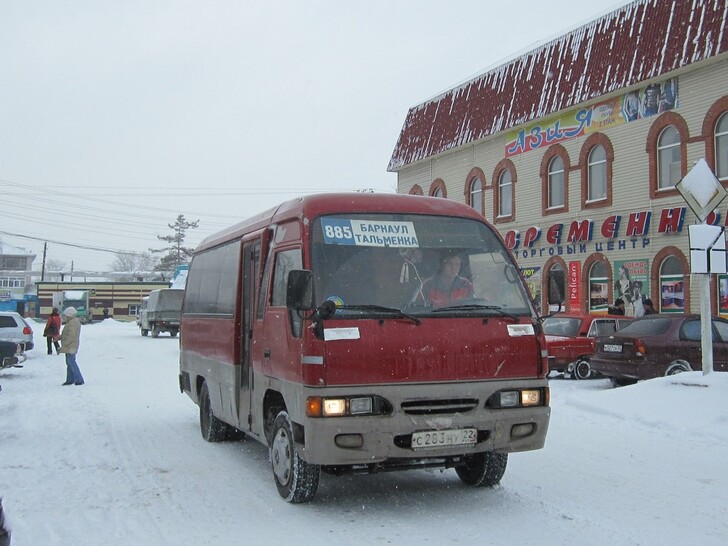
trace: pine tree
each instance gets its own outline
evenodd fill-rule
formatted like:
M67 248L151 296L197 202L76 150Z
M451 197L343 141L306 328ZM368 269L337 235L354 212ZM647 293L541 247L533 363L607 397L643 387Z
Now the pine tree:
M164 236L156 235L159 240L169 243L169 246L159 249L148 249L153 253L166 253L161 257L159 262L155 268L158 271L167 271L172 272L180 265L187 264L192 256L195 249L183 246L186 235L187 229L194 229L198 227L199 221L190 222L185 219L184 215L180 214L177 218L174 224L168 224L168 227L173 230L173 234Z

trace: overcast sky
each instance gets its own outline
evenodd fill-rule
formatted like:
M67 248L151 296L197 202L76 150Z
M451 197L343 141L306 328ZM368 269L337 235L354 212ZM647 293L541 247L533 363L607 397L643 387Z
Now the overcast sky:
M188 234L187 243L193 247L205 236L296 195L327 190L359 190L396 191L396 174L385 171L408 109L536 45L627 3L613 0L526 0L508 5L480 0L267 1L0 0L0 241L38 253L34 268L40 269L44 241L48 242L47 258L67 264L65 269L107 271L116 254L79 247L140 252L164 246L155 236L167 234L178 213L201 224Z

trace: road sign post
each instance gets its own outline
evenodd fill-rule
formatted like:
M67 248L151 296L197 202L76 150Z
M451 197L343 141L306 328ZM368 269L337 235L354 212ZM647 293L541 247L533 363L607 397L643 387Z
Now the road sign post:
M691 272L700 276L701 341L702 363L703 375L709 375L713 370L713 360L710 281L710 273L726 273L726 246L724 229L719 226L710 226L705 223L708 216L726 197L726 190L710 169L704 159L700 159L681 181L677 182L676 187L698 219L700 224L689 227L691 263Z

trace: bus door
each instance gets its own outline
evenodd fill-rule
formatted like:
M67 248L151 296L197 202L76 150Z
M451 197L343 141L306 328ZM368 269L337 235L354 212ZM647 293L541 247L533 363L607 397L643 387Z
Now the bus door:
M248 242L243 244L241 307L241 342L240 409L239 421L243 430L251 430L251 406L252 372L250 351L253 331L256 296L255 290L259 271L261 243L260 239Z

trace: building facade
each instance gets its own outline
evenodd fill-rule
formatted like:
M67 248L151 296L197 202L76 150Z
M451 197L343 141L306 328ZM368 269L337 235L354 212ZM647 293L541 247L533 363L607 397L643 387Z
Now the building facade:
M39 316L46 319L53 309L54 295L66 291L89 291L89 309L94 321L102 318L104 309L108 310L109 317L122 321L135 321L143 297L149 296L151 290L170 287L170 282L58 282L36 281L38 300Z
M0 310L7 311L15 311L26 317L34 312L35 297L32 290L33 286L31 274L32 264L36 256L32 252L0 242Z
M451 198L470 204L494 224L517 260L542 311L560 305L575 312L604 312L619 296L626 301L627 315L641 314L641 301L648 296L660 312L699 312L698 282L690 277L688 226L697 219L675 187L697 161L703 158L725 187L728 183L728 0L641 0L630 3L410 110L387 169L398 174L398 192ZM728 275L712 276L712 312L728 316ZM728 220L728 198L707 218L709 223L724 226Z

